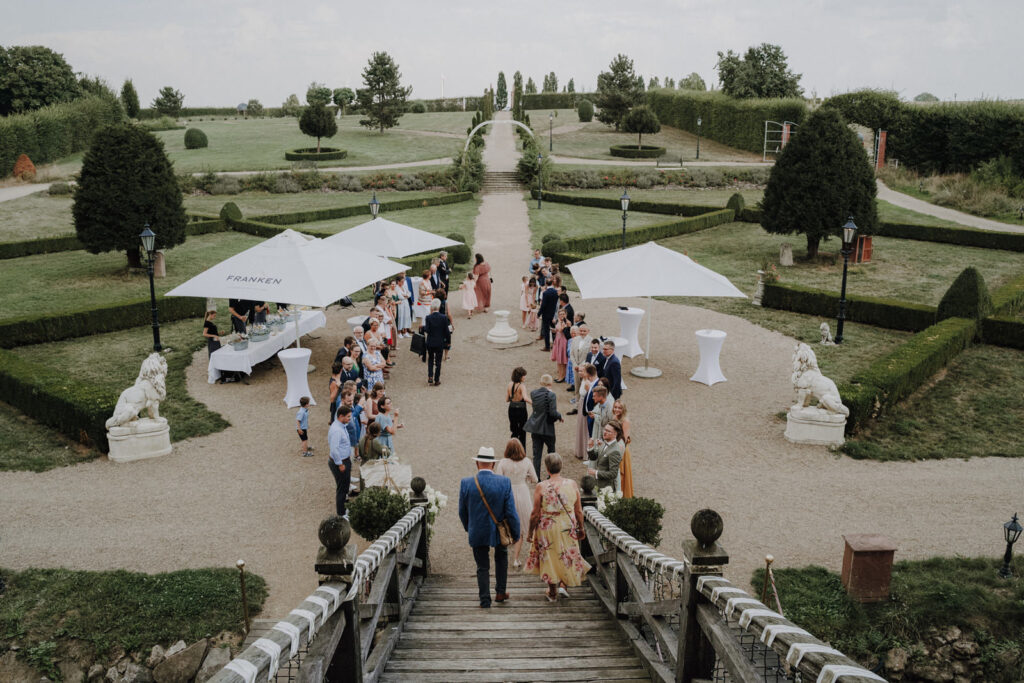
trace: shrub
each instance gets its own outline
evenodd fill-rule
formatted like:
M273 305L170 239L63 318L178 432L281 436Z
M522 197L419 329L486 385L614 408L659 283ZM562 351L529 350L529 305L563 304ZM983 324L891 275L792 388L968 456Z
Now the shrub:
M404 496L383 487L369 487L362 492L347 505L352 528L364 539L371 542L380 537L411 510L411 504Z
M542 244L545 244L549 242L557 240L561 240L562 238L561 236L555 233L546 233L542 238Z
M302 188L298 182L292 178L282 175L277 178L274 183L273 193L295 193L300 192Z
M522 106L523 110L571 109L577 107L585 97L594 101L596 93L550 93L527 93L522 95Z
M31 255L67 251L79 250L84 248L75 234L44 238L0 243L0 259L18 258ZM0 346L4 346L1 341Z
M33 181L36 176L36 170L35 166L26 154L21 154L18 158L14 166L13 175L17 178L24 181L29 182Z
M241 190L240 181L237 177L225 175L217 178L208 189L209 193L215 195L231 195L238 194Z
M48 190L48 194L52 196L60 196L72 194L72 188L70 184L62 181L58 181L51 184Z
M579 102L577 111L580 122L590 122L593 120L594 112L594 103L587 99L584 99Z
M944 295L938 306L937 315L939 320L954 317L979 320L988 316L992 310L992 302L983 278L974 266L965 269L956 279Z
M452 259L455 264L467 264L470 262L472 255L470 248L466 243L466 239L461 233L450 233L445 236L449 239L460 242L458 246L449 247L448 251Z
M847 294L847 319L853 322L870 324L886 328L913 331L920 331L934 324L936 320L936 309L930 306L874 297L867 297ZM766 284L761 306L829 318L834 317L838 310L838 293L777 282Z
M219 213L220 218L229 224L235 221L238 221L242 219L242 213L239 207L233 202L228 202L224 204Z
M631 498L622 498L607 505L603 514L614 524L637 540L653 547L657 547L661 541L662 519L665 509L661 504L650 498L635 497Z
M562 239L556 236L555 239L548 240L543 242L541 247L543 255L551 257L555 259L561 255L566 253L570 250L568 244Z
M258 99L250 99L247 103L246 111L249 118L262 118L264 115L264 107Z
M163 116L157 119L145 120L136 123L141 128L149 132L157 132L171 130L183 129L186 127L180 124L173 118L167 116Z
M303 148L290 151L285 153L285 159L291 161L321 161L340 160L347 157L347 150L323 147L319 151L315 148Z
M185 149L193 149L206 148L208 145L208 139L206 135L202 130L195 128L190 128L185 132L184 141Z
M738 192L731 195L726 204L726 208L733 210L736 215L738 216L742 215L745 209L745 200L742 194L738 193Z
M426 106L422 101L418 101L412 103L409 108L409 112L414 113L425 113L427 110Z
M630 209L638 212L663 214L675 216L695 216L709 213L716 210L711 207L700 205L686 205L667 202L660 202L640 200L631 200ZM621 206L619 197L599 197L571 194L566 194L544 191L542 199L546 201L557 203L564 203L579 206L620 210ZM629 184L636 185L635 181Z
M610 150L611 156L627 158L656 158L666 154L666 149L663 147L647 145L642 146L634 145L611 145Z
M317 139L316 154L321 154L321 138L332 138L337 132L337 121L332 111L316 100L314 95L311 105L304 110L299 120L299 126L302 133ZM311 86L310 92L322 90L326 92L329 100L330 92L327 88L316 88ZM307 93L307 99L311 95Z

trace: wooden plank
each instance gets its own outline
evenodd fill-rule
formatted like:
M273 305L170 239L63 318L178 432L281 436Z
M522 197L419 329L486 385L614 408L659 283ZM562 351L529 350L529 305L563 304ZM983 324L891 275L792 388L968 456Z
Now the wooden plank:
M646 615L659 616L673 616L678 615L680 608L680 603L678 599L670 599L668 600L658 600L646 603L641 608L636 602L624 602L618 604L618 614L624 616L637 617Z
M507 643L493 643L492 648L488 650L482 649L482 646L468 649L459 649L454 647L434 648L403 648L397 647L391 655L391 661L403 659L416 660L441 659L500 659L510 651ZM529 650L530 655L539 658L578 660L581 655L579 650L568 649L564 647L555 647L537 646ZM633 649L623 641L615 644L603 645L598 649L593 647L589 641L586 645L588 652L598 652L603 656L635 656Z
M580 666L590 670L627 668L640 666L638 659L634 655L624 656L606 656L588 653L586 657L576 659L577 666L568 666L564 660L556 659L545 659L537 657L521 658L504 658L482 659L456 658L414 661L408 660L394 660L389 663L387 669L388 673L406 671L412 672L449 671L455 672L494 669L502 671L542 671L574 669Z
M423 683L455 683L568 682L583 681L607 683L618 681L651 681L650 677L641 666L623 669L550 671L535 671L518 674L501 671L476 671L468 673L443 672L401 673L392 673L387 671L381 679L381 683L388 683L402 681L411 681Z
M400 611L399 606L387 603L382 604L366 604L364 603L360 605L360 619L363 620L369 619L375 616L382 617L389 617L398 615Z
M360 629L362 652L361 659L364 663L368 655L381 614L385 605L385 597L397 565L397 558L394 552L390 552L382 561L373 580L370 595L365 602L374 606L373 614L367 618L361 618ZM360 618L363 612L360 604Z
M428 621L420 620L411 616L406 625L407 630L428 630L439 632L498 630L505 631L520 631L524 630L540 632L550 630L565 630L567 621L525 621L505 619L487 622L469 623L454 621L446 622ZM573 625L573 630L614 630L614 624L606 621L575 623L570 621Z
M432 626L427 628L417 629L406 629L403 635L414 633L432 634L433 638L438 641L465 638L467 632L487 633L486 638L506 638L513 639L524 638L523 634L531 631L530 627L517 629L499 628L468 628L464 630L454 630L442 629ZM619 637L619 633L614 625L609 625L601 629L584 629L585 633L578 633L576 628L569 633L576 633L576 644L581 646L584 638L588 639L595 635L605 635L613 637ZM536 642L543 637L547 643L554 633L567 633L567 628L565 624L559 624L558 628L552 629L534 630ZM488 626L503 627L501 623Z
M483 609L477 608L476 612L465 612L471 616L449 615L421 615L418 610L410 616L408 623L423 623L442 625L472 622L487 623L497 621L519 621L524 618L518 614L512 615L509 610ZM580 615L564 612L551 611L533 618L534 623L574 622L585 623L607 623L607 618L602 616L595 619L582 619Z
M402 631L401 626L396 626L391 628L390 632L385 640L373 649L363 666L364 676L364 683L375 683L382 676L385 669L388 664L393 651L399 641Z
M655 602L649 588L643 580L635 566L629 558L621 554L617 560L620 575L624 578L637 598L635 605L640 609L642 617L657 639L670 668L675 669L678 640L676 633L671 629L665 619L651 614L648 606Z
M697 621L702 630L711 642L716 654L735 681L739 681L743 683L763 681L763 678L749 661L739 643L729 629L727 624L715 606L708 604L702 604L697 607Z
M489 632L487 637L468 636L461 632L432 634L428 631L410 632L405 630L396 650L429 647L442 647L447 650L452 649L484 649L500 644L509 645L493 632ZM588 632L585 646L590 647L598 645L614 646L625 642L620 632L615 628L604 632ZM544 645L551 647L578 648L582 645L580 637L564 630L545 635ZM538 645L536 638L527 632L518 631L507 637L507 640L516 642L527 641L534 647Z
M534 618L557 614L562 615L571 615L579 619L602 620L607 619L608 615L601 606L585 607L561 607L555 608L537 603L532 605L502 606L500 609L492 606L491 613L506 613L511 612L521 618ZM416 617L440 617L444 616L452 617L474 618L480 615L481 609L476 604L471 605L440 607L417 605L415 611Z

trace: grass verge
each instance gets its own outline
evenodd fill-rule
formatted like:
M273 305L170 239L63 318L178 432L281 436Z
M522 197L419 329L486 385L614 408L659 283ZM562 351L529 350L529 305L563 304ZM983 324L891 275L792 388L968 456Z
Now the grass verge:
M540 246L543 236L548 233L555 233L564 238L580 237L590 234L611 232L622 228L622 215L620 211L588 207L580 207L552 202L542 202L542 208L538 210L536 201L526 197L531 233L531 244L536 247ZM630 212L628 216L627 229L671 221L673 217L666 215Z
M225 203L232 202L237 205L245 217L329 208L368 205L375 192L371 191L358 192L308 192L288 194L278 194L262 192L249 192L233 195L198 195L186 197L184 203L187 210L207 214L218 214ZM376 193L380 201L418 199L436 196L438 192L422 191L407 191L403 192L379 190Z
M15 471L22 470L38 472L87 461L99 456L99 452L93 449L86 448L67 439L48 427L38 423L7 404L0 402L0 471Z

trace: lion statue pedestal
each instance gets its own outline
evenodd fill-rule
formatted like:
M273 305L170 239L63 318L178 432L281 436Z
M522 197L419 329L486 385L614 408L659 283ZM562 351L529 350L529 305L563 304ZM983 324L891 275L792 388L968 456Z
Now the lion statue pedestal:
M788 410L785 438L794 443L836 446L843 445L846 424L849 410L843 403L835 383L820 373L814 352L807 344L800 343L796 348L793 359L793 373L791 378L797 394L796 403ZM812 407L811 400L816 400L817 404Z
M106 423L109 446L109 459L114 462L127 462L166 455L172 451L167 420L159 416L159 403L166 398L166 384L167 362L159 353L152 353L142 364L139 374L133 386L122 392L115 407L113 415ZM139 419L139 413L146 410L149 416Z

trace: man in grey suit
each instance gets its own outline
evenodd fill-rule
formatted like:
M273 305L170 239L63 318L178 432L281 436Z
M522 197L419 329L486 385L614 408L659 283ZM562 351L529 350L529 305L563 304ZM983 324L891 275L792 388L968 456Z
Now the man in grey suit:
M545 373L540 379L541 386L531 392L533 412L525 424L524 429L531 434L534 464L539 478L542 473L541 462L543 448L546 444L548 453L555 452L555 422L562 422L563 418L557 409L557 397L551 389L553 382L551 375Z

